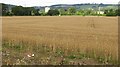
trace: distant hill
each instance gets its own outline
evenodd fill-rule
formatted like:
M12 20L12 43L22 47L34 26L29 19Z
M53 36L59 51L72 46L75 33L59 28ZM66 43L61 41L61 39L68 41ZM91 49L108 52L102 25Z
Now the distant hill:
M102 7L100 8L104 10L107 9L117 9L118 7L118 5L116 4L57 4L55 5L47 6L48 7L52 8L53 9L57 9L61 8L68 9L70 7L75 7L77 9L98 9L98 7ZM45 6L35 6L36 9L44 9L42 8L47 7Z
M65 9L70 7L74 7L78 9L91 9L89 8L95 9L99 7L101 7L103 9L117 9L118 7L118 5L116 4L70 4L72 5L64 4L59 4L55 5L52 5L48 7L55 8L65 8Z

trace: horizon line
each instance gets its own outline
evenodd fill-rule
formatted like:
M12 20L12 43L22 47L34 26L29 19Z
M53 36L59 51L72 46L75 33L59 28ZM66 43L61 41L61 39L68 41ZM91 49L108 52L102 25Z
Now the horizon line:
M42 5L30 6L19 5L15 4L3 3L4 4L12 5L16 6L29 7L39 7L37 6L42 7L48 6L59 5L69 5L82 4L107 4L118 5L119 3L118 4L110 3L79 3L69 4L65 3L67 4L55 4L42 6ZM2 4L2 3L1 2L1 4Z

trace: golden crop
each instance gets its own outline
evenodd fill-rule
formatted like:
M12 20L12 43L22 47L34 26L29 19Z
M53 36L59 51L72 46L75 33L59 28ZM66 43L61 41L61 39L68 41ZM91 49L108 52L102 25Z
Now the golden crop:
M28 42L29 45L28 46L39 44L39 45L44 44L42 45L48 46L53 49L54 52L57 48L59 48L63 49L66 53L67 54L72 51L79 51L87 53L89 53L89 54L94 52L97 55L95 56L103 55L107 56L111 56L115 59L117 59L118 47L118 26L117 17L88 17L70 16L55 16L51 17L47 16L43 17L43 16L38 17L34 16L35 17L29 16L30 17L23 16L25 17L18 16L14 16L12 17L3 17L3 26L2 24L3 32L3 40L6 40L16 42L22 42L20 41L26 42L26 46Z

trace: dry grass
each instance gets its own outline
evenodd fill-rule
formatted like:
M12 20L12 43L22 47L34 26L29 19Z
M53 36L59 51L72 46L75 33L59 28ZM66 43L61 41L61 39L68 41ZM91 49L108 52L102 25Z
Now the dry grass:
M3 40L6 40L14 42L26 42L26 44L24 45L30 44L29 47L32 45L44 44L44 45L49 47L54 51L56 51L58 47L65 51L65 55L69 55L69 52L73 52L72 51L76 52L78 51L86 53L90 55L98 56L102 56L107 57L112 56L113 59L117 60L118 46L118 26L117 17L83 17L75 16L69 17L71 16L67 16L55 17L57 16L51 17L48 16L44 17L21 17L17 16L19 17L3 17ZM35 47L30 47L33 48Z

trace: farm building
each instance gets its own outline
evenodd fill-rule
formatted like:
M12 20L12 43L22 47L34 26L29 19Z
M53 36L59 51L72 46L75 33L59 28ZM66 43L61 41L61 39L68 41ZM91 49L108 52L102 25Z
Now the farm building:
M97 11L97 14L104 14L104 11Z
M50 9L50 7L45 7L45 13L47 13Z

